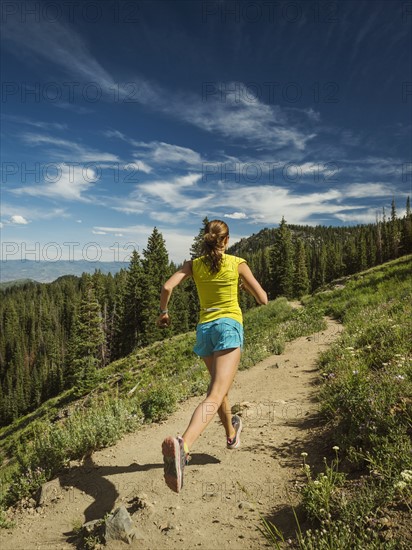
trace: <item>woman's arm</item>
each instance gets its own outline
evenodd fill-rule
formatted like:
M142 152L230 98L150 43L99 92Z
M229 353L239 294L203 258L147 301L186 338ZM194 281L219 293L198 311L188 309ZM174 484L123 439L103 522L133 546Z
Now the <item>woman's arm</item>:
M171 296L173 289L177 286L184 280L192 275L192 261L186 261L182 267L182 268L175 272L164 284L161 290L160 301L160 311L166 311L166 313L160 313L156 324L160 327L165 327L170 325L170 319L167 310L167 306Z
M268 299L266 291L264 290L254 276L252 272L246 262L242 262L244 263L239 264L238 269L239 275L241 276L243 288L253 296L260 305L265 305L268 303Z

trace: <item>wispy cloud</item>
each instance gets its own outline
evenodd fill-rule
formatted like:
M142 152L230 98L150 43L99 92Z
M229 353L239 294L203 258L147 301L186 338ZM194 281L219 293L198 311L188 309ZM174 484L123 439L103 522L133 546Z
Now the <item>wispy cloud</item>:
M52 208L44 209L33 207L29 208L21 205L13 205L4 201L1 206L2 216L7 216L11 218L18 217L22 217L27 220L34 221L51 219L69 217L69 215L64 208Z
M342 213L355 210L366 211L365 207L360 205L356 200L371 196L383 198L392 196L393 189L385 183L359 183L342 185L337 188L332 187L315 192L302 191L284 186L256 184L252 186L222 182L206 191L201 189L198 184L200 180L196 174L191 174L189 185L179 184L179 180L165 180L147 183L138 186L133 194L144 193L146 197L152 197L157 204L160 200L171 210L170 217L176 209L189 213L208 212L213 211L213 215L219 215L230 219L247 220L251 223L277 224L284 215L289 223L306 224L316 223L316 219L332 218L341 219ZM231 213L227 209L228 204L234 209ZM365 213L365 222L369 220L370 215ZM360 211L357 218L363 218Z
M67 130L68 126L66 123L51 122L39 121L30 119L22 116L9 114L2 114L1 118L7 121L21 125L26 125L33 126L45 130Z
M214 196L214 192L206 192L199 187L202 176L201 174L191 173L181 177L176 176L167 181L167 179L152 181L138 185L131 195L132 198L140 199L144 195L163 202L174 208L178 207L184 210L197 210L205 207Z
M195 126L209 133L216 133L227 139L251 143L263 149L278 149L289 147L302 151L306 148L307 142L315 137L316 132L313 128L305 129L296 120L297 116L309 123L316 123L319 117L313 109L284 109L277 105L268 105L256 98L250 98L250 92L243 83L235 83L239 90L235 95L231 94L225 95L223 101L221 94L205 95L185 92L172 92L140 76L134 76L132 80L136 88L135 100L139 103ZM18 45L18 49L54 64L72 75L87 81L93 74L93 79L110 98L113 88L119 89L119 96L126 97L130 92L113 78L91 54L88 46L73 28L55 21L51 22L42 20L35 25L23 24L16 18L10 17L4 25L3 36L8 43ZM231 83L225 83L225 88L230 89Z
M91 200L82 194L92 187L98 178L96 171L89 167L87 171L87 178L83 167L79 166L73 166L63 163L56 164L56 168L59 172L59 176L55 181L38 185L24 186L8 190L13 194L20 195L42 196L67 200L90 202Z
M395 191L394 187L382 182L372 182L370 183L353 183L345 187L344 192L344 197L361 199L362 198L370 198L387 197L392 195Z
M166 247L169 253L170 259L176 262L180 262L185 257L190 258L190 248L193 242L194 235L191 229L186 230L182 228L180 231L166 227L160 224L155 224L164 237L166 242ZM125 226L96 226L92 228L96 231L103 231L106 233L114 235L120 233L128 239L126 245L130 247L132 243L141 253L146 246L147 240L153 230L153 226L141 224L139 224Z
M161 167L167 165L176 165L191 166L200 169L202 165L205 161L199 153L190 148L164 142L156 141L146 142L136 140L127 136L123 133L117 130L109 130L104 133L106 137L119 139L129 144L132 149L132 155L138 163L149 169L144 171L151 172L151 164L156 165Z
M87 148L75 142L49 135L29 133L31 132L21 134L21 138L28 144L34 146L38 146L46 144L50 146L48 152L51 157L74 162L117 162L120 160L118 156L111 153L97 151L97 150ZM71 154L70 158L67 157Z
M113 79L90 54L89 48L74 29L57 21L41 18L33 24L28 18L24 23L16 10L15 17L7 17L2 24L2 38L11 45L11 51L17 54L17 51L33 56L47 61L64 69L70 73L80 76L89 81L92 74L94 80L108 88L114 85Z

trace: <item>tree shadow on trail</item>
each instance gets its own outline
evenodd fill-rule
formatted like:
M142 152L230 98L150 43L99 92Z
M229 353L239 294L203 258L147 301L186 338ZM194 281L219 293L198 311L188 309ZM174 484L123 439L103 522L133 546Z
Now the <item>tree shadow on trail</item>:
M91 457L86 457L82 465L63 471L60 477L60 483L62 487L70 488L73 487L77 488L88 501L93 500L83 511L86 522L96 519L101 519L104 515L112 510L117 498L119 497L119 490L127 496L138 487L137 483L130 483L126 482L123 484L114 483L105 477L124 473L145 472L157 468L162 468L163 464L145 464L141 465L134 463L127 466L100 466L95 463Z
M90 456L85 458L82 465L65 470L59 476L61 486L69 489L74 486L84 494L84 498L93 501L84 509L85 522L103 518L105 514L112 511L116 501L120 495L126 499L134 497L143 489L138 474L132 481L126 480L113 482L106 478L113 475L133 473L142 473L157 469L163 469L163 462L142 464L135 463L125 466L99 466ZM219 463L219 459L204 453L192 454L189 466Z

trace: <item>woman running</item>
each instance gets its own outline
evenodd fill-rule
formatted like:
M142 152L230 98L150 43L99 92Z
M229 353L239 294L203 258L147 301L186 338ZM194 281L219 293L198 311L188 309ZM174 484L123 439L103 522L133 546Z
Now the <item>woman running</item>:
M169 488L179 493L183 486L183 470L189 459L189 451L193 444L217 413L225 429L228 449L234 449L239 446L242 427L241 418L235 414L232 418L228 394L237 370L243 345L242 313L238 301L238 282L241 277L241 287L252 295L260 305L267 304L267 295L253 275L245 260L225 253L229 240L229 229L225 221L213 220L206 224L203 245L203 256L194 260L185 262L182 268L173 274L162 288L160 299L160 312L157 324L163 328L171 323L167 307L173 289L188 277L193 277L198 293L200 305L199 323L197 327L195 353L202 357L209 371L211 379L206 397L196 408L188 426L182 437L168 437L161 443L164 460L164 477Z

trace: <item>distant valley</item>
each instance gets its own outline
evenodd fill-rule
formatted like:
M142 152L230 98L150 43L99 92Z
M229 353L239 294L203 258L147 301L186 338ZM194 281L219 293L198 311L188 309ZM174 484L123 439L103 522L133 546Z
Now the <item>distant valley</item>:
M103 274L111 273L114 274L122 268L126 269L129 265L128 262L92 262L84 260L69 261L71 260L49 261L21 260L7 260L5 261L0 261L0 269L1 273L0 280L4 288L3 283L24 279L25 280L29 279L39 282L51 282L64 275L72 275L81 276L82 272L92 273L99 268Z

